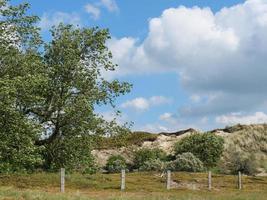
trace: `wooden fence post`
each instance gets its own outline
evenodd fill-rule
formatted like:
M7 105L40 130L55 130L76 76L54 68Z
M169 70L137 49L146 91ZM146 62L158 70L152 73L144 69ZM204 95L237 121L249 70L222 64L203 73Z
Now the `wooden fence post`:
M208 189L211 190L212 188L212 180L211 171L209 171L208 174Z
M171 188L171 172L169 169L167 172L167 185L166 183L167 190L170 190Z
M61 168L60 173L60 190L63 194L65 191L65 168Z
M240 191L242 188L242 175L240 171L238 173L238 187Z
M125 189L125 170L123 170L125 169L121 170L121 191L124 191Z

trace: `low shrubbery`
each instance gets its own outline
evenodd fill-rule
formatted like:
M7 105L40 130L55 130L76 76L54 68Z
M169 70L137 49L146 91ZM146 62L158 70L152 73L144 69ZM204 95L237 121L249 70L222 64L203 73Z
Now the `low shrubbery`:
M167 167L167 163L159 159L154 159L146 161L139 167L140 172L141 171L164 171Z
M200 160L195 156L191 153L189 152L178 155L177 154L176 160L172 161L170 164L170 169L174 171L179 171L196 172L200 172L204 170L203 164L201 160Z
M254 175L257 173L258 163L253 153L245 153L240 151L234 150L233 151L229 153L226 155L224 155L219 164L219 168L220 168L222 173L231 174L237 174L239 171L243 173L244 174L250 175Z
M202 161L205 167L215 167L220 158L223 152L224 146L224 140L223 138L212 133L204 133L202 134L194 134L184 138L175 144L175 154L177 155L182 154L187 152L191 152L193 154Z
M106 170L110 173L115 173L119 172L123 169L125 169L127 165L126 166L126 162L125 158L119 155L114 155L110 157L109 158L106 165Z
M167 156L165 152L162 150L157 148L153 149L149 149L143 148L145 149L141 149L135 152L134 163L134 168L137 169L141 169L150 168L147 166L152 165L156 165L157 162L160 161L166 161ZM156 161L157 159L158 161Z

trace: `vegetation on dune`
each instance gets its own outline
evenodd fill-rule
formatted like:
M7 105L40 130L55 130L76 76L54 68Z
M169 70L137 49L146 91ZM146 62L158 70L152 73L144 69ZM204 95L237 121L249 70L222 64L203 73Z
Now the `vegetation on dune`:
M167 156L165 152L162 150L157 148L153 149L144 148L139 150L134 153L135 154L133 166L136 169L140 169L142 170L147 169L147 170L150 168L149 165L153 165L153 162L155 163L154 164L158 163L159 164L157 161L165 161L167 160Z
M202 161L192 154L193 153L188 152L186 153L185 153L177 155L175 160L170 163L170 169L172 169L174 171L179 171L196 172L200 172L204 170L204 167Z
M183 138L178 142L176 143L174 148L175 150L175 154L178 155L180 154L189 152L193 154L202 161L206 168L207 167L215 167L220 158L223 152L224 148L224 139L221 137L212 133L202 133L200 134L194 134L187 137Z
M157 139L158 135L145 132L125 132L125 133L109 137L98 137L95 142L95 148L98 149L111 149L116 148L134 146L132 145L140 146L146 141L154 141Z
M232 131L231 132L225 141L225 147L219 166L223 173L230 173L232 174L238 171L242 171L244 173L253 175L259 172L266 172L267 168L267 127L266 123L261 125L238 125L231 128L227 128Z

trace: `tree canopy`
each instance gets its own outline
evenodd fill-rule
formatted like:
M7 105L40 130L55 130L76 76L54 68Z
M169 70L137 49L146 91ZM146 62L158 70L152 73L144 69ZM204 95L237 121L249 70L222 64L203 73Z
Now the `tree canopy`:
M91 161L90 152L94 136L110 134L118 134L126 129L117 125L115 121L107 122L102 117L95 113L95 107L105 104L115 107L115 101L118 96L123 95L130 91L131 87L129 83L117 80L107 81L102 72L115 70L116 66L112 61L112 55L105 43L110 37L108 29L90 28L84 28L67 24L61 24L51 29L51 41L42 41L37 24L39 17L27 15L29 4L23 4L16 6L10 6L6 0L0 2L0 138L0 171L7 171L27 170L42 167L48 169L56 169L62 166L81 169Z

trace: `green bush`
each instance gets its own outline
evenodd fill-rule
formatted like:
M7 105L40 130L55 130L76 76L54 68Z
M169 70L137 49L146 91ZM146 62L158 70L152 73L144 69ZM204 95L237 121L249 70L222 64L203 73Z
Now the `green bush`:
M166 168L167 167L166 162L163 161L159 159L150 159L152 160L148 160L144 162L142 166L139 167L139 170L142 171L164 171Z
M204 170L203 164L200 159L199 159L191 153L187 152L189 153L184 153L180 155L177 155L177 156L176 160L170 163L170 169L172 169L174 171L178 171L195 172L200 172Z
M157 148L153 149L150 149L144 148L135 152L134 163L134 168L139 169L146 164L144 163L151 160L155 160L158 159L162 161L165 161L167 157L166 153L162 150Z
M220 163L219 166L222 172L228 174L237 174L239 171L243 173L244 174L250 175L254 175L257 173L258 163L256 159L254 154L250 153L246 153L239 151L233 151L227 156L223 157L223 158Z
M177 155L182 154L187 152L191 152L193 154L202 161L205 167L215 167L220 158L223 152L224 146L224 139L220 136L218 136L212 133L204 133L202 134L194 134L186 137L177 142L174 147L176 156Z
M126 168L126 162L125 158L119 155L112 155L114 156L110 156L107 162L106 166L106 170L110 173L116 173L121 171L121 170Z

